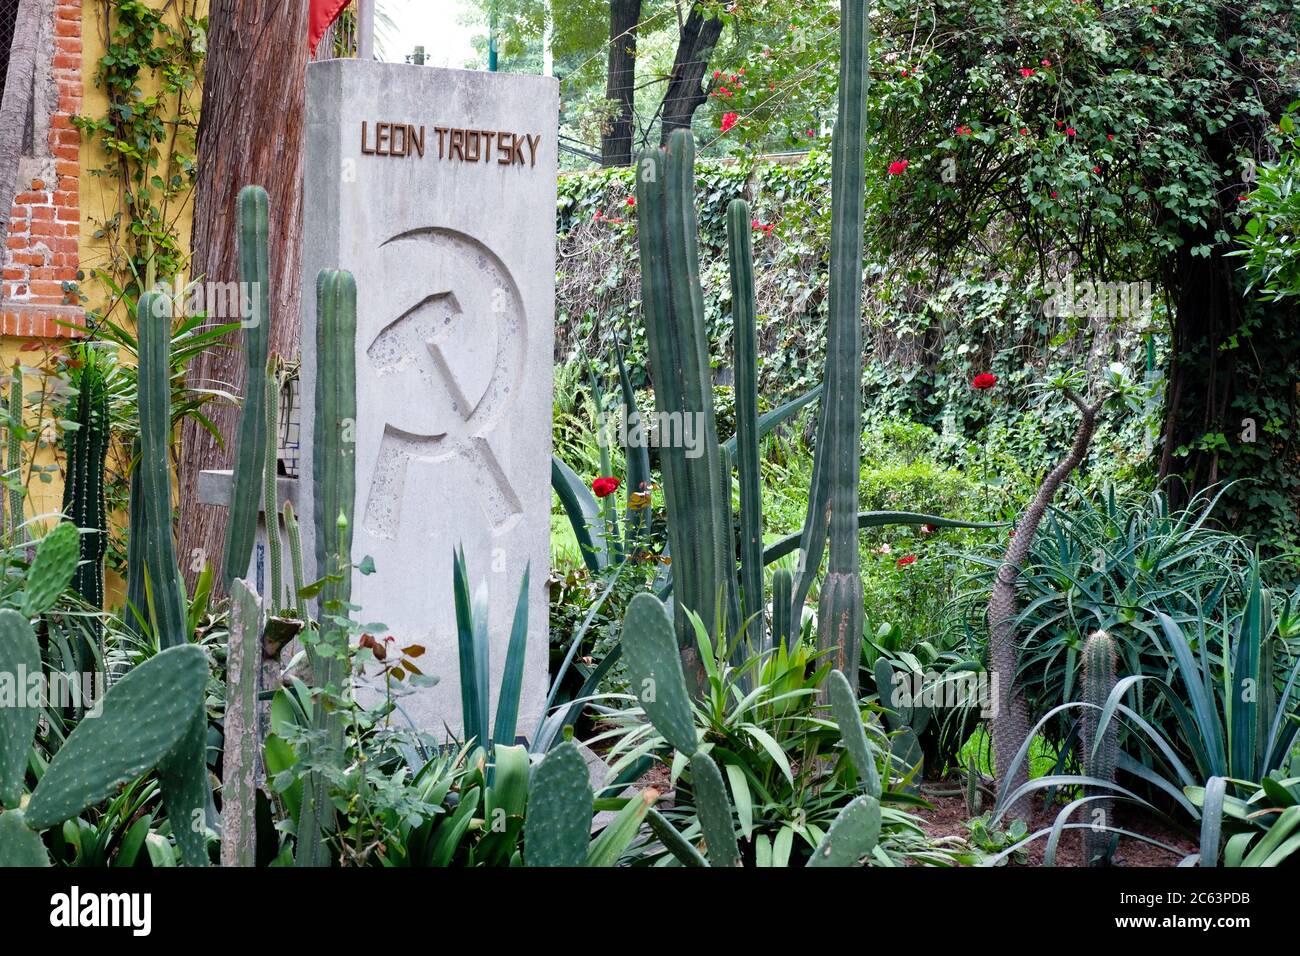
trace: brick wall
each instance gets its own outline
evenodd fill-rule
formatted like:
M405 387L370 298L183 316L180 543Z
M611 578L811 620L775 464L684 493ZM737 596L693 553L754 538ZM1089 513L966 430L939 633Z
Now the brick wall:
M65 295L62 283L76 281L78 269L80 135L70 121L82 109L82 13L80 0L53 0L49 21L43 25L37 64L37 88L43 92L34 98L36 136L19 169L19 192L13 199L10 227L3 259L3 295L0 304L0 335L25 337L63 337L74 333L60 322L81 322L84 316L75 296Z

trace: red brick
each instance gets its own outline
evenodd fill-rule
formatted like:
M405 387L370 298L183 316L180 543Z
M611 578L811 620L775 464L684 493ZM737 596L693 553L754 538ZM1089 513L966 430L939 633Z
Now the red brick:
M31 208L31 217L33 221L52 221L55 217L55 209L51 206L36 206Z
M51 193L47 191L33 192L20 192L15 199L15 204L27 206L50 204L52 197Z
M69 191L60 190L53 193L52 200L55 206L73 208L78 208L78 193L76 189Z

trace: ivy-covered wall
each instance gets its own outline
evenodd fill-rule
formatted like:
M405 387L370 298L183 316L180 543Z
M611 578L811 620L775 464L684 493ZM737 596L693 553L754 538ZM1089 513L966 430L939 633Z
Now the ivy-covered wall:
M956 445L979 436L1030 473L1047 466L1072 434L1076 416L1065 401L1042 400L1037 391L1051 378L1073 370L1095 385L1121 373L1133 398L1126 411L1106 422L1094 446L1093 461L1104 459L1106 474L1135 477L1145 469L1161 412L1159 368L1167 350L1165 311L1157 289L1143 315L1086 315L1051 307L1053 291L1071 270L1066 256L1047 258L1060 264L1059 273L1019 280L994 272L950 275L932 261L897 261L873 234L869 220L863 307L867 416L906 417L933 427ZM819 150L797 156L738 163L700 162L696 171L701 267L715 376L720 383L730 383L730 323L724 213L731 199L744 196L752 204L762 400L776 403L818 383L823 359L829 241L830 154ZM563 176L559 188L556 359L561 363L594 361L599 369L612 362L615 342L627 349L639 382L647 379L637 256L633 169L594 170ZM988 392L970 387L975 374L995 373L999 385ZM868 208L887 200L882 183L869 180Z

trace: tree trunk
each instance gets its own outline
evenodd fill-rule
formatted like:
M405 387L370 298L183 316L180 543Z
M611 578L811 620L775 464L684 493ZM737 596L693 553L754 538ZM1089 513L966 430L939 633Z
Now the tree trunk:
M707 92L703 80L711 56L717 44L724 26L724 21L702 12L697 3L692 8L682 28L672 71L661 109L661 144L666 146L673 131L679 128L690 128L695 110L707 100Z
M1300 505L1293 476L1296 451L1293 428L1265 429L1271 418L1288 424L1297 420L1297 367L1300 362L1300 314L1294 301L1265 302L1246 296L1238 261L1222 255L1230 248L1215 244L1210 232L1185 237L1174 257L1169 283L1174 292L1173 352L1166 392L1164 437L1159 473L1166 480L1172 507L1185 507L1195 494L1214 485L1246 479L1231 490L1217 514L1220 520L1241 531L1259 534L1265 540L1279 541L1295 530L1294 517ZM1191 256L1191 248L1208 244L1212 251L1208 258ZM1242 335L1243 326L1257 329L1253 336Z
M629 166L632 162L637 31L643 0L610 0L610 36L608 58L606 98L618 104L618 113L602 137L601 147L602 167Z
M24 144L32 102L39 23L42 5L36 0L19 0L15 17L13 39L7 54L7 66L4 79L3 94L0 98L0 249L4 249L8 234L11 206L17 191L17 175ZM3 299L3 286L0 286L0 299Z
M262 184L270 196L271 350L283 355L296 355L299 349L302 175L307 47L307 0L213 0L210 12L207 54L198 140L198 164L193 235L192 277L210 282L238 281L236 246L236 197L243 185ZM206 410L225 444L224 448L192 417L184 421L179 471L182 565L192 583L197 557L215 564L223 546L227 509L198 503L198 472L208 469L229 468L238 415L237 407L213 402ZM244 386L244 364L236 332L231 339L236 348L207 350L189 366L189 385L194 388L218 388L240 393ZM232 320L225 317L209 320L221 324Z
M988 670L997 694L996 706L990 725L1000 802L1028 781L1028 758L1022 760L1013 774L1010 765L1027 738L1030 727L1026 704L1017 682L1018 652L1015 624L1017 609L1016 582L1020 568L1028 556L1038 527L1059 486L1083 460L1095 429L1100 402L1088 406L1070 390L1065 394L1080 410L1082 417L1071 451L1046 477L1019 522L997 573L990 598L987 615L989 630ZM1027 799L1021 798L1006 810L1011 817L1024 818L1027 808Z

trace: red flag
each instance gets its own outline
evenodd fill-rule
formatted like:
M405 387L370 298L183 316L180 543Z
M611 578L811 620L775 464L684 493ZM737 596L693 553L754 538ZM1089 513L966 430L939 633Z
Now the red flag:
M317 46L327 29L339 16L351 0L311 0L310 4L309 27L309 44L310 52L314 56Z

